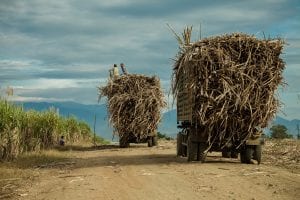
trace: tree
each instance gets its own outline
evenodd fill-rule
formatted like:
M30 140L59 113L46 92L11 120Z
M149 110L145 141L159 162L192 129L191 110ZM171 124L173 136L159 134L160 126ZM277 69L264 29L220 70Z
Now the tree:
M274 125L270 128L271 134L271 138L280 139L288 138L292 138L292 135L291 135L287 133L287 129L284 125L276 124L278 125Z
M160 139L172 140L170 139L173 139L165 134L158 132L157 133L157 137Z

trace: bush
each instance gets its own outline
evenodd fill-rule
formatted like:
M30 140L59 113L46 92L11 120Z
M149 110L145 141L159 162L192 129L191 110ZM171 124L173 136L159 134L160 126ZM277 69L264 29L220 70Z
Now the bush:
M163 134L159 132L157 132L157 137L160 139L172 140L172 138L171 137L166 135L167 134Z

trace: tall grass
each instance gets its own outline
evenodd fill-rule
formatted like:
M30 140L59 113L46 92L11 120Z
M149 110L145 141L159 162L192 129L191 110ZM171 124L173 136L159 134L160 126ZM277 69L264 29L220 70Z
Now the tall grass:
M92 136L92 132L89 126L85 122L79 121L73 116L66 118L59 116L54 109L50 109L47 111L40 112L32 110L28 111L24 111L22 107L11 104L4 100L0 100L0 160L7 160L12 159L22 153L32 151L37 151L49 148L57 144L61 135L63 135L68 143L73 143L81 141L90 141Z

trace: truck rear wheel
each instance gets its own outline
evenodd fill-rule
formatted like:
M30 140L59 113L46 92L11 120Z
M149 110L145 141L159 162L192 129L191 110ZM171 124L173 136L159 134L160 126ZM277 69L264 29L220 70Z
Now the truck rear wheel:
M222 157L225 158L230 158L231 156L231 152L230 151L222 150Z
M201 161L202 163L205 162L206 156L206 152L205 152L207 149L207 144L204 142L199 142L198 145L197 160L197 161Z
M158 141L157 136L153 136L152 138L152 142L153 146L157 146L158 145Z
M125 148L129 147L129 143L126 137L121 137L119 140L119 144L120 148Z
M192 141L190 137L188 137L187 146L187 160L190 161L195 161L197 158L197 151L198 147L197 143L192 142Z
M255 147L254 145L254 149L253 158L255 161L256 159L259 165L261 162L262 147L261 145L256 145Z
M246 149L245 156L245 160L247 164L251 164L251 159L253 158L254 150L252 146L247 146Z
M238 158L238 152L234 151L231 151L231 158Z
M152 137L148 138L147 144L148 142L148 147L152 147L153 145Z
M245 158L245 150L242 150L240 153L240 159L241 163L246 163Z
M176 148L177 152L177 156L182 156L183 154L183 148L182 141L183 137L182 139L182 135L183 134L179 133L177 135L177 150Z

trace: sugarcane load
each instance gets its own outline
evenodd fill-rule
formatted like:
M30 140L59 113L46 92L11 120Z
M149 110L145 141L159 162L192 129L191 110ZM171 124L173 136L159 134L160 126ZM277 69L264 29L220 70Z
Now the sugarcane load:
M279 38L273 39L259 39L253 36L242 33L235 33L203 39L194 43L190 42L192 28L186 28L183 34L183 40L179 36L180 49L173 68L172 83L172 91L177 103L177 115L178 127L182 129L177 136L177 156L187 156L189 161L194 160L204 161L208 151L221 151L223 156L237 158L240 152L241 163L249 163L255 160L260 164L261 158L261 150L263 141L261 137L262 131L271 122L279 108L279 102L276 91L279 86L284 83L283 78L284 62L280 57L285 42Z
M150 77L137 74L129 74L123 63L121 63L122 75L115 71L116 64L112 73L106 86L99 87L99 97L106 96L107 98L107 103L109 119L110 124L113 126L115 134L119 137L120 147L128 147L131 142L135 143L148 142L149 147L157 145L157 128L161 118L161 111L166 104L164 100L163 92L160 86L160 82L158 78L154 76Z

